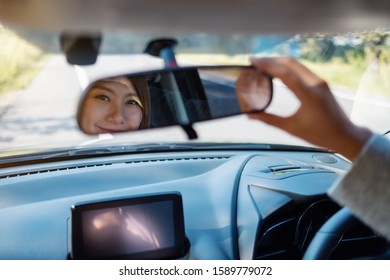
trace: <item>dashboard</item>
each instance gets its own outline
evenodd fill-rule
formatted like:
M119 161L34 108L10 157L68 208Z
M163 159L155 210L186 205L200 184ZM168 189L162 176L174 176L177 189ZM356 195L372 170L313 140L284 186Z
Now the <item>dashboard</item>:
M68 259L71 252L71 207L77 204L167 193L180 193L182 198L185 233L190 245L186 259L300 259L309 242L318 228L340 208L326 196L326 192L333 182L350 167L349 162L338 156L329 152L270 150L220 150L216 151L186 151L143 153L80 158L42 163L33 162L22 166L7 167L0 169L0 259ZM333 258L367 258L380 252L385 246L386 241L360 223L341 241Z

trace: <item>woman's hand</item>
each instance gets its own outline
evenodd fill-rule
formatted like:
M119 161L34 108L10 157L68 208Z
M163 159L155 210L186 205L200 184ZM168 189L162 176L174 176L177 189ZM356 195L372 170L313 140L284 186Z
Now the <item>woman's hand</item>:
M291 134L301 138L315 145L327 148L342 154L346 157L353 161L372 134L371 130L354 125L347 117L341 108L338 104L329 88L328 84L296 60L291 58L261 58L257 59L251 59L253 66L258 70L275 78L279 78L296 96L301 103L299 109L292 115L287 117L283 117L263 112L248 115L252 119L257 119L286 131Z

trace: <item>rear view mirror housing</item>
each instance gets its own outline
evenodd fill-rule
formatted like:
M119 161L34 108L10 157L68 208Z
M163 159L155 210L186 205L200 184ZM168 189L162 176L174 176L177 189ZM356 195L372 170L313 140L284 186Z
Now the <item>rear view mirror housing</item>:
M115 133L179 125L186 129L192 129L192 124L199 122L237 115L264 111L271 104L273 90L272 79L250 66L199 66L195 67L179 67L127 74L100 79L90 84L83 93L79 105L77 117L78 125L83 132L92 135L107 133ZM196 138L196 133L191 137L190 138Z

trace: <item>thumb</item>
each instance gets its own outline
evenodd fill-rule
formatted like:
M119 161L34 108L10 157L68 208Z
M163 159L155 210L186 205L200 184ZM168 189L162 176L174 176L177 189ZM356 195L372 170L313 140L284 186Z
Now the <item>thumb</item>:
M263 113L258 113L248 114L248 116L250 119L254 119L259 120L270 125L283 129L284 129L287 123L287 118L278 116L273 114L262 112Z

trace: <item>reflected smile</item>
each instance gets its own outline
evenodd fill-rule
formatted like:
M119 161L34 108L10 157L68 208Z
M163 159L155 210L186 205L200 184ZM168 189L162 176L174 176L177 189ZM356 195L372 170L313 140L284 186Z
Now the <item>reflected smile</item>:
M99 133L119 133L129 131L129 129L125 128L102 128L104 127L97 126L97 127L99 131Z

